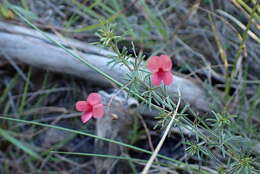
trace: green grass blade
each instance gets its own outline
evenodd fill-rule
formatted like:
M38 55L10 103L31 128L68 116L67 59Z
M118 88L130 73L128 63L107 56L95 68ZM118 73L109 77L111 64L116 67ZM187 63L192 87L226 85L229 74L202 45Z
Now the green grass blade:
M29 88L31 74L32 68L30 67L28 72L27 75L27 79L25 83L23 93L22 98L19 109L19 112L23 112L24 110L25 105L26 107L26 100Z
M91 25L89 25L85 27L73 30L71 31L74 32L82 32L96 29L105 25L114 21L119 15L120 14L115 14L117 15L112 15L112 16L105 20L101 20L99 23Z
M145 164L148 161L146 160L135 158L130 157L126 156L118 156L106 154L87 153L73 152L56 151L51 151L49 152L60 154L68 155L83 156L92 157L107 158L123 160L127 160L128 161L140 163L140 162ZM170 164L165 163L161 162L155 162L153 163L161 166L170 167Z
M89 153L72 152L67 152L55 151L51 151L49 152L55 153L69 155L85 156L91 157L95 157L108 158L114 159L127 160L139 162L143 162L144 163L148 161L146 160L144 160L136 158L132 158L125 156L116 156L107 154L103 154Z
M0 99L0 104L5 101L6 97L8 96L8 92L12 90L15 86L18 81L18 76L19 78L18 72L12 79L9 83L8 81L8 84L4 90L2 94L1 92Z
M29 147L23 143L12 136L10 134L8 131L1 129L0 130L0 135L8 141L20 149L23 150L23 151L31 156L36 159L41 159L40 155L35 152Z
M77 6L77 8L83 11L83 12L88 14L97 19L103 19L103 15L102 17L101 15L97 13L93 10L91 10L99 4L102 3L102 0L94 0L96 1L87 7L86 8L84 4L82 4L76 0L70 0L71 3Z
M166 30L164 25L161 20L157 18L147 5L145 1L144 0L140 0L142 1L139 1L141 6L142 6L144 12L147 17L148 21L152 27L156 27L156 28L158 32L161 36L163 38L166 40L169 38L167 30Z
M40 126L57 129L73 133L77 134L91 137L97 139L105 141L112 143L129 148L133 150L134 150L148 154L152 155L152 152L138 147L134 146L118 141L102 137L97 136L93 134L80 131L72 129L62 127L58 126L41 123L38 122L25 120L7 117L1 116L0 115L0 119L5 120L13 121L22 123L35 125ZM205 169L200 169L199 166L195 165L191 165L174 159L160 154L159 154L156 156L162 159L167 160L179 165L180 166L182 166L182 168L188 167L196 171L197 170L201 171L200 172L209 174L209 171Z

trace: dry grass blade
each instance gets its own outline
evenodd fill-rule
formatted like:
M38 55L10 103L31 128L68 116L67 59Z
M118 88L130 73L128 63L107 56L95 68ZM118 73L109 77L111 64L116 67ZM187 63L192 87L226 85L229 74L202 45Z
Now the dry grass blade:
M179 89L178 92L178 96L179 94L178 98L179 97L177 105L175 110L172 116L171 120L166 128L166 129L160 141L155 149L155 150L150 158L142 172L142 174L146 174L148 173L151 166L156 157L160 150L169 132L176 117L178 109L179 109L181 99L181 95ZM169 113L172 114L172 113L173 112Z
M226 12L222 10L217 10L218 13L227 18L231 20L237 24L241 29L245 31L246 30L246 26L243 24L238 20L234 17ZM247 34L259 44L260 44L260 39L255 33L250 30L249 29Z

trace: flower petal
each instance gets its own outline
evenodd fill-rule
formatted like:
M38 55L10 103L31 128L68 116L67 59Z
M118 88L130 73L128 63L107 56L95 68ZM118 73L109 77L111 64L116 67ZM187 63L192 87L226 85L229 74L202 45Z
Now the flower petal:
M171 72L169 71L165 72L164 73L164 74L162 78L163 81L165 85L170 85L173 81L173 76Z
M147 68L152 72L157 72L159 70L160 66L159 61L159 57L157 56L152 56L152 57L148 59L147 64Z
M92 108L93 108L91 104L88 102L87 101L86 108L85 112L92 112Z
M160 83L162 79L160 78L159 73L156 72L152 74L152 84L156 86L160 86Z
M169 56L167 55L161 55L159 60L160 64L160 67L165 71L170 71L172 67L172 62Z
M93 117L96 118L101 118L104 114L104 109L103 104L96 104L98 105L94 105L93 110Z
M77 111L83 112L87 110L87 102L85 101L78 101L75 106Z
M101 103L101 96L97 93L91 93L87 98L87 102L92 105L98 104Z
M81 120L84 124L85 123L92 117L92 112L86 112L81 116Z

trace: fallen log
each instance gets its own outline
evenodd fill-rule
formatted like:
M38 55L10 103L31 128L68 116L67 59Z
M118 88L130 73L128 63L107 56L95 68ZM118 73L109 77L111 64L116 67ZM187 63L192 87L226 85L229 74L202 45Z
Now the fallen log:
M85 79L97 84L101 84L103 86L111 86L111 83L102 76L65 52L62 48L51 42L40 33L34 30L25 27L13 25L8 23L0 22L0 58L6 56L15 61L24 63L33 66L57 72L71 74ZM129 72L127 68L123 66L108 66L108 62L112 59L108 57L115 54L114 53L101 48L72 39L60 37L53 34L47 34L51 38L59 42L69 49L75 51L79 55L90 63L120 82L124 83L128 72ZM201 111L209 111L209 106L210 101L202 87L193 80L176 75L174 77L174 83L166 88L169 94L177 93L177 89L180 89L183 101L190 104L192 106Z

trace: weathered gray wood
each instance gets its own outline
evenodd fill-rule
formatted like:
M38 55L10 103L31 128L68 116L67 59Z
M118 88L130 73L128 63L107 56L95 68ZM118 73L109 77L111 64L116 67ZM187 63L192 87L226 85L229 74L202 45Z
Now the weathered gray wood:
M53 71L70 74L74 75L104 86L111 86L111 83L100 75L77 60L68 54L61 48L52 43L39 33L39 32L23 27L0 22L0 49L2 50L0 53L0 57L4 57L3 53L9 56L12 60L28 64L34 66ZM101 70L119 81L124 83L124 80L128 72L127 68L123 66L118 66L112 67L108 66L109 59L107 55L113 55L115 54L104 49L81 42L73 39L64 38L51 34L47 35L60 42L72 50L77 50L76 53ZM209 101L202 87L197 84L193 81L174 74L174 83L167 88L169 94L177 93L177 88L179 88L181 92L182 98L185 102L190 104L196 108L203 111L209 111L208 104L209 106Z

